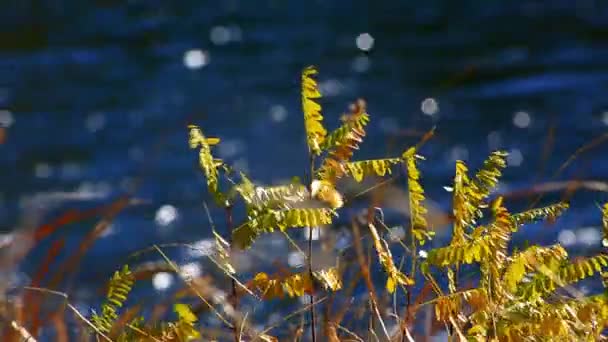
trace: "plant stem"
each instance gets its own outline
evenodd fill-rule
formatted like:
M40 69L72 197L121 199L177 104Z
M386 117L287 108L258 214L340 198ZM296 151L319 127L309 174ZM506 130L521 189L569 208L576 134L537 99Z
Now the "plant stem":
M309 227L308 241L307 260L309 275L312 283L311 288L311 292L309 295L309 301L311 304L314 303L314 292L315 288L313 279L312 258L312 247L313 227ZM312 182L314 178L314 156L309 150L309 160L310 166L308 187L309 185L309 192L310 200L312 200ZM316 342L316 320L315 305L311 305L310 308L311 325L310 326L311 332L312 342Z
M232 241L233 218L232 211L233 207L230 203L225 209L226 215L226 221L228 236L228 240L230 245L231 253L234 251ZM232 299L232 305L235 311L238 309L239 300L238 297L236 283L235 279L231 277ZM239 328L237 322L234 322L234 342L240 342L239 333Z

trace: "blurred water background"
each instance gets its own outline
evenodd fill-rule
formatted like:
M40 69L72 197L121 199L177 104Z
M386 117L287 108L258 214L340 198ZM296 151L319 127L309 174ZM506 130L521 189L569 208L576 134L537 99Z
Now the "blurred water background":
M451 197L442 187L451 184L455 159L465 159L474 169L494 148L510 150L509 167L500 186L500 192L520 191L547 181L575 179L605 181L608 171L602 140L575 159L559 176L552 175L581 146L603 135L608 124L608 3L601 1L375 1L129 1L8 0L2 3L0 13L0 154L0 229L7 234L20 226L31 213L31 202L45 203L38 224L45 223L69 209L95 208L131 191L139 203L121 212L104 234L87 253L77 279L80 298L91 298L90 289L104 281L132 252L162 242L194 242L201 247L210 247L212 234L202 202L209 200L197 162L197 153L188 149L186 124L199 124L207 134L223 138L216 153L264 185L304 175L307 161L299 94L299 72L306 65L317 64L327 125L337 125L339 116L356 97L366 98L372 122L358 158L394 155L419 140L421 134L436 126L436 137L424 147L423 183L431 199L447 212ZM601 241L599 204L608 199L604 192L578 191L572 198L572 209L553 226L540 225L521 233L521 238L547 243L559 241L576 253L599 250ZM96 221L87 219L55 232L26 258L22 269L25 280L52 238L66 238L66 249L74 248ZM197 258L205 253L181 250L170 255L193 272L206 272L213 267ZM272 263L276 257L267 247L249 267ZM165 275L154 278L160 290L177 279ZM507 204L523 209L532 197L517 197ZM289 250L285 242L275 242L276 253ZM561 198L561 192L542 199L541 204ZM212 215L221 219L223 213L212 211Z

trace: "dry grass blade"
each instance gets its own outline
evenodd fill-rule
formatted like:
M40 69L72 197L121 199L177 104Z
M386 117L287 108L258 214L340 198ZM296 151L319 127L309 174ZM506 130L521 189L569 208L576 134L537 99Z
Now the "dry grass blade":
M175 263L169 259L165 253L155 244L153 248L162 256L162 257L173 270L179 276L197 296L220 320L230 328L234 328L234 326L213 306L198 290L195 286L193 286L190 280L184 277Z
M20 324L13 320L12 322L11 320L11 326L20 336L22 338L26 341L31 342L37 342L37 341L29 332L29 331L22 326Z
M25 290L34 291L45 293L62 297L65 299L65 303L68 308L81 320L85 323L92 329L100 336L105 340L109 342L113 342L113 340L111 339L97 328L94 324L87 319L68 301L68 295L65 293L48 289L36 287L31 287L28 286L24 287Z

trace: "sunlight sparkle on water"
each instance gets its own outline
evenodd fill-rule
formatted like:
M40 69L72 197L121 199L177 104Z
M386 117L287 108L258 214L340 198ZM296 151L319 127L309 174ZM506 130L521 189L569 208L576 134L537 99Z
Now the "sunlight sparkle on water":
M52 172L52 170L49 164L45 163L39 163L37 164L36 164L34 172L36 177L39 178L47 178L51 176Z
M166 290L172 285L174 280L172 274L167 272L159 272L154 275L152 279L152 283L154 288L158 291L162 291Z
M576 235L573 231L568 229L565 229L560 232L558 236L558 240L563 246L567 247L576 244Z
M356 39L356 45L360 50L365 51L369 51L373 48L374 42L374 38L368 33L363 33L359 35L358 35Z
M514 114L513 119L513 123L516 127L521 128L528 128L531 123L531 119L530 114L524 111L519 111Z
M513 166L517 167L521 165L523 162L524 158L522 152L518 149L514 149L510 150L508 155L506 159L509 166Z
M231 39L231 33L229 29L227 27L223 26L216 26L211 29L210 34L210 39L214 44L219 45L223 45L228 43Z
M187 279L191 279L199 277L202 273L202 269L200 265L196 262L191 262L180 266L180 272L181 276Z
M183 62L186 67L190 69L199 69L203 67L209 63L209 56L207 52L199 49L193 49L187 51L184 53Z
M289 254L288 259L288 263L290 267L294 267L294 268L303 266L305 262L305 257L302 253L298 251L294 251Z
M353 60L352 65L352 69L356 72L362 73L368 71L368 70L370 66L370 60L368 56L358 56Z
M606 125L608 125L608 111L602 113L602 122Z
M287 111L285 107L281 105L273 105L270 109L270 113L271 119L275 122L282 122L286 119L287 115Z
M487 138L488 142L488 146L490 150L496 150L502 147L502 137L500 132L498 131L493 131L488 134Z
M102 113L96 112L98 113L92 113L87 117L85 125L86 125L87 130L93 133L99 131L105 127L106 121L105 115Z
M433 98L427 98L422 101L421 106L421 111L425 114L431 116L432 116L438 112L439 110L438 102Z
M7 110L0 110L0 127L10 127L14 122L14 118L11 112Z
M595 227L587 227L576 230L576 238L578 242L584 245L594 245L598 243L602 238L599 228Z
M167 204L162 206L157 210L155 218L156 223L161 226L166 226L170 224L175 221L178 215L178 211L174 206L170 205Z
M198 241L193 244L192 249L189 249L189 252L190 256L195 257L208 256L212 255L215 251L215 241L216 240L208 238L210 239L206 239L200 240Z

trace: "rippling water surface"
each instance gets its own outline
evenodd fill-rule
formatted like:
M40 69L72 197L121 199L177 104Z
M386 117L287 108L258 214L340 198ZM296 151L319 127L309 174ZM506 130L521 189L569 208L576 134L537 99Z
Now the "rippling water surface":
M600 1L565 1L461 2L433 1L421 2L311 1L299 4L276 1L99 1L78 3L66 1L9 1L0 14L0 122L5 127L0 152L0 228L8 231L19 225L34 197L48 204L44 215L51 217L69 208L91 208L132 190L140 203L120 214L111 227L86 255L80 275L84 283L100 282L132 252L157 242L198 241L198 246L207 246L212 233L202 203L208 199L194 153L187 148L186 124L195 123L223 140L216 153L266 185L304 173L307 161L299 99L299 71L308 64L318 65L326 121L334 124L350 102L360 96L366 98L373 121L360 157L393 155L418 140L421 134L436 125L437 135L423 150L428 159L421 165L428 194L445 211L450 205L449 196L442 187L451 183L454 159L464 159L477 166L492 149L503 148L512 152L500 191L523 190L538 182L576 178L604 180L608 174L604 145L599 143L576 159L556 178L553 172L580 147L605 133L608 120L608 6ZM550 243L559 239L573 249L598 245L600 216L596 204L608 199L604 193L581 192L573 197L573 209L555 228L535 227L522 237ZM61 232L74 246L91 227L92 221L70 226ZM201 265L189 263L201 253L180 252L172 255L198 271ZM268 241L277 253L289 253L287 244ZM275 256L258 252L259 259L270 264ZM513 199L512 206L522 208L529 201ZM220 221L223 213L212 211Z

